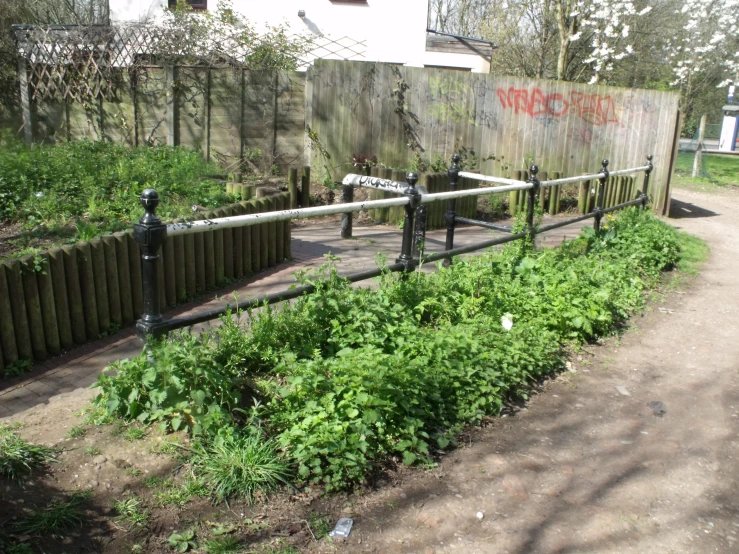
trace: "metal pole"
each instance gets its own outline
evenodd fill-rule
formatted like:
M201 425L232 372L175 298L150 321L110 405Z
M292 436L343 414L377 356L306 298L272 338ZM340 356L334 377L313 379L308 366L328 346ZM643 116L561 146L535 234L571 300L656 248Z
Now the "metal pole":
M604 201L605 184L609 177L609 172L607 168L609 163L609 159L602 159L602 168L599 174L599 188L596 203L594 221L594 228L597 233L600 229L600 224L603 216L602 205Z
M143 299L143 314L136 324L138 337L145 340L152 335L155 326L163 321L159 299L160 295L159 286L159 268L158 261L160 249L166 237L167 227L155 213L159 200L157 192L152 189L145 189L142 194L140 200L146 214L134 226L134 238L142 247Z
M407 181L409 185L404 194L408 196L410 201L405 206L405 211L403 232L401 249L401 253L395 262L403 264L406 272L412 272L415 266L412 254L412 249L414 230L415 209L420 205L421 196L416 189L415 186L418 181L418 174L410 171L407 175Z
M428 207L424 205L421 205L416 209L415 224L413 246L413 250L412 254L414 258L420 260L422 252L425 247L425 239L427 219Z
M348 239L352 238L352 213L343 213L341 221L341 239ZM348 204L353 202L353 193L354 187L350 184L342 184L342 204Z
M453 250L455 226L456 210L456 198L449 199L448 208L445 216L445 220L447 229L446 234L445 250ZM458 186L459 174L461 169L459 165L461 158L459 154L455 153L452 157L452 164L447 172L449 180L449 188L450 192L455 192ZM451 257L444 259L444 266L448 267L451 263Z
M529 239L533 242L535 233L534 222L534 213L538 192L539 194L540 183L537 177L539 169L537 165L531 165L529 169L530 176L527 182L531 183L532 187L528 190L527 207L527 213L526 217Z
M641 196L642 203L641 207L642 211L645 207L648 200L648 191L650 175L653 169L653 165L652 161L654 156L650 154L646 156L648 161L647 163L648 169L645 170L643 185Z

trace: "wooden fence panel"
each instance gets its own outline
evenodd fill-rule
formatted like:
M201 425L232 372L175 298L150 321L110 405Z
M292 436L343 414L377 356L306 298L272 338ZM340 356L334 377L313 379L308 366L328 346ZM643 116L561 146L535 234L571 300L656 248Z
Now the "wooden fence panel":
M647 153L655 156L655 169L650 184L657 213L664 213L678 97L676 93L578 84L356 62L317 60L313 70L312 127L332 158L337 177L346 172L342 164L362 147L364 153L377 155L382 163L395 167L409 167L415 152L432 161L437 154L446 160L463 147L474 150L483 161L474 169L486 174L506 177L514 167L528 167L531 163L568 175L597 171L603 157L609 158L614 169L644 165ZM316 170L323 166L318 151L313 149L313 165ZM344 133L343 128L364 128L365 134ZM377 137L369 130L381 128ZM367 146L367 136L374 138Z

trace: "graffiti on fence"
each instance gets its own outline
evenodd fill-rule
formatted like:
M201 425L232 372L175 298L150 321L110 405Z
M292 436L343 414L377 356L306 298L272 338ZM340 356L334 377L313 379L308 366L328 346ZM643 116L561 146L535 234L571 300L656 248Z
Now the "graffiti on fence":
M435 102L428 107L428 112L431 117L441 121L446 120L451 120L460 123L468 123L475 126L475 118L474 111L466 106L464 102Z
M432 76L429 80L429 86L430 96L432 100L428 108L429 115L439 121L450 120L459 123L467 123L475 126L475 110L469 106L467 101L474 93L472 87L466 82L445 76Z
M558 92L546 93L538 88L530 89L519 89L510 86L508 89L500 88L496 91L501 104L504 109L513 109L516 114L521 113L550 122L554 119L561 118L569 113L573 113L582 120L596 126L604 125L608 123L618 123L618 119L614 100L610 95L588 94L578 91L572 91L566 96Z

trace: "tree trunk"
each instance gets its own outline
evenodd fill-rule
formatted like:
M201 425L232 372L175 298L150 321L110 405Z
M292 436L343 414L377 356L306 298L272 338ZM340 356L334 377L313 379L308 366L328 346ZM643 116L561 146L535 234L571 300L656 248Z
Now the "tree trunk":
M569 42L569 37L565 38L564 39L560 33L560 48L558 56L557 67L557 80L565 80L565 73L567 65L567 60L570 41Z

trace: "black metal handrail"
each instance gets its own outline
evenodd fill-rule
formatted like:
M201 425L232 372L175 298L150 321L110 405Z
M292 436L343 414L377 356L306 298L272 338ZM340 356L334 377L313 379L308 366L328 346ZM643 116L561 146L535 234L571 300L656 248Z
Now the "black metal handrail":
M269 221L287 220L336 213L349 214L366 208L392 205L403 206L405 211L401 251L395 262L385 267L348 274L342 277L352 283L374 278L386 272L411 272L421 263L443 260L447 266L455 256L525 238L533 239L536 234L548 231L588 219L594 219L594 228L599 231L603 215L629 206L640 205L646 207L650 174L653 170L652 155L647 156L648 163L644 166L612 172L620 175L637 172L644 172L643 186L638 197L606 209L602 208L606 182L611 174L608 169L609 161L605 158L597 175L599 185L595 208L589 213L535 228L534 213L541 184L537 177L539 167L532 165L529 169L530 178L525 182L482 176L478 176L479 180L502 183L506 186L480 189L457 190L460 174L460 155L454 154L449 172L449 193L424 194L416 186L419 176L413 172L407 173L407 183L394 183L390 188L402 198L353 203L353 186L351 182L344 181L342 205L317 208L309 208L217 219L189 224L177 224L165 225L156 214L159 198L155 190L148 189L143 192L140 201L146 213L134 227L134 239L141 244L143 277L143 315L137 323L137 331L140 338L158 337L171 331L215 319L231 310L241 310L255 308L264 304L290 300L315 291L315 285L305 285L165 320L162 315L159 303L159 252L167 234L184 234L209 229L253 225ZM456 212L456 199L460 197L509 191L513 189L528 191L525 231L514 233L512 228L458 216ZM417 216L422 214L426 203L448 198L445 247L443 251L421 257L414 245L418 245L425 228L422 217L417 227ZM456 225L461 223L506 232L504 236L460 247L454 247L454 236ZM342 237L351 238L351 217L342 217ZM593 175L584 175L581 179L592 179Z

